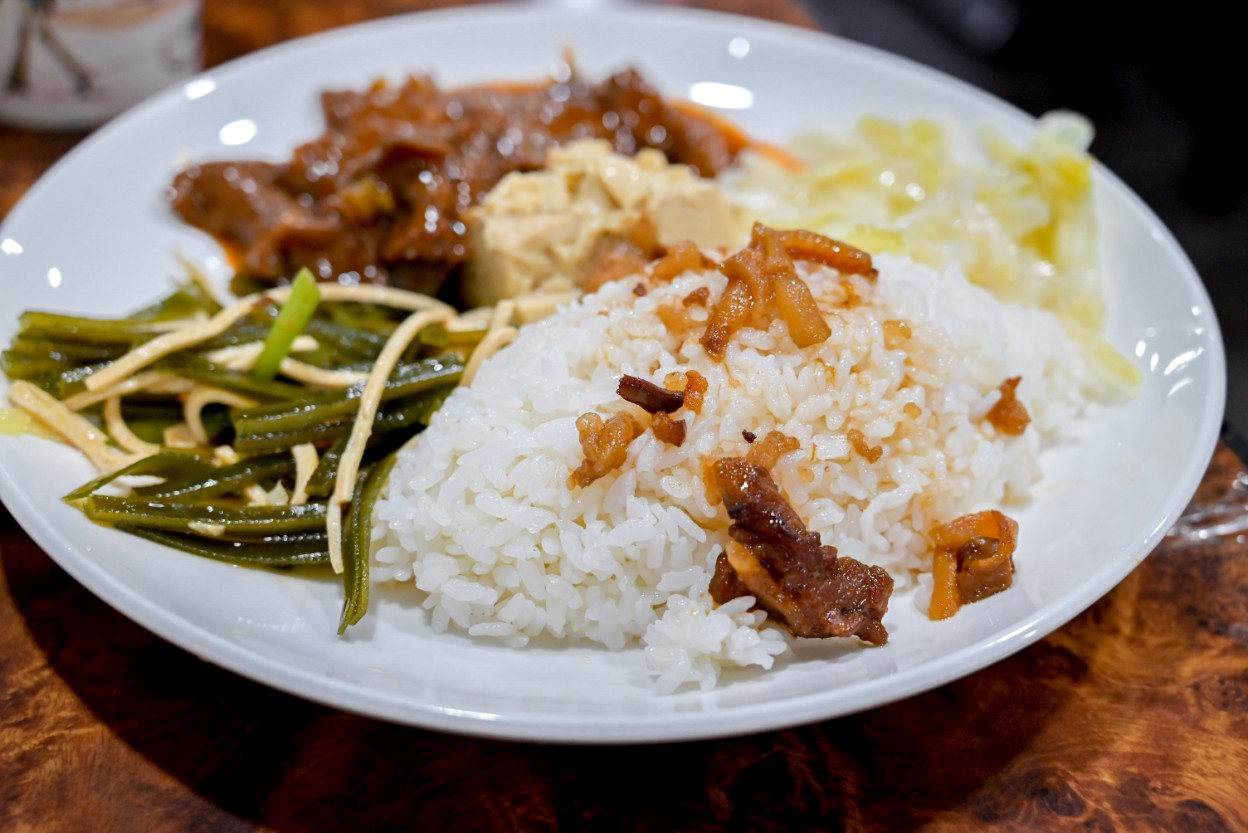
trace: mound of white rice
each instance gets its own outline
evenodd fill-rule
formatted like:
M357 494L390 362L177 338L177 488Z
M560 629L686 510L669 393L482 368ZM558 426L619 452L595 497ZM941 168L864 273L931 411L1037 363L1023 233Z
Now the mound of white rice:
M642 644L660 692L691 683L710 688L724 666L768 666L789 641L743 598L717 608L707 593L715 558L727 539L726 511L708 501L703 460L746 453L745 430L761 438L774 429L799 440L800 450L783 456L772 472L799 515L842 554L889 569L902 589L929 565L923 532L966 512L1020 501L1038 474L1037 453L1083 406L1084 365L1051 314L1002 304L952 271L941 274L898 257L878 257L879 281L853 279L859 302L838 307L842 278L833 270L813 266L805 275L829 320L833 335L823 344L796 349L782 323L736 333L723 363L711 359L697 342L703 327L671 334L655 311L706 285L717 299L725 282L719 273L689 274L637 297L635 280L618 281L522 332L514 343L486 362L470 386L456 390L414 447L403 454L376 511L373 576L378 581L415 582L436 630L454 629L519 647L538 635L587 640L615 649ZM662 383L669 372L693 369L710 383L701 413L676 412L690 422L685 444L673 448L647 431L630 444L627 464L585 488L568 488L569 473L584 459L574 421L585 412L642 414L615 393L622 373ZM1018 393L1034 420L1021 437L1001 436L985 418L1005 378L1023 376ZM855 428L884 453L873 465L852 449L846 433Z

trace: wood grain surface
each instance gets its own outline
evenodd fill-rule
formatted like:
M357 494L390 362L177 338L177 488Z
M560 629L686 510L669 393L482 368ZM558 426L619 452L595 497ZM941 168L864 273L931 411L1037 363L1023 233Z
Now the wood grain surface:
M619 747L574 747L477 740L391 725L301 701L212 666L134 625L69 578L0 510L0 831L301 831L468 830L717 831L1248 830L1248 538L1229 534L1198 542L1169 538L1110 594L1062 629L1010 658L948 686L862 714L779 732L697 743ZM373 0L367 2L206 0L207 60L215 63L291 37L373 17L447 4ZM8 212L33 181L82 137L0 130L0 216ZM1244 460L1221 444L1193 505L1207 506L1246 482ZM806 25L811 21L794 2L740 1L704 5Z

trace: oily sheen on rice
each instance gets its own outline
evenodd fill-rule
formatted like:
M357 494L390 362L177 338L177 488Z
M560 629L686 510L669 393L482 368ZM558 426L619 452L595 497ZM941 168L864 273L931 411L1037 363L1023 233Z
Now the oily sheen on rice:
M799 515L840 553L890 569L901 589L914 586L929 564L923 532L966 512L1021 501L1038 474L1037 453L1082 408L1085 375L1079 354L1049 313L1002 304L951 269L941 274L902 258L883 256L876 282L813 266L803 271L833 330L827 342L798 350L781 322L736 333L723 363L712 360L698 343L707 309L680 301L702 285L717 299L726 280L716 272L687 274L640 297L633 290L641 278L618 281L522 331L514 343L484 363L472 384L456 390L412 449L404 452L375 511L374 580L415 583L436 630L454 629L519 647L540 636L589 640L615 650L640 642L659 691L670 692L688 683L710 688L726 666L770 666L790 640L741 598L716 608L707 591L715 557L727 540L727 513L707 498L703 460L746 453L745 430L759 437L774 429L798 440L800 449L781 458L772 472ZM584 488L568 488L568 476L584 459L574 421L585 412L642 414L615 393L621 373L662 382L669 372L692 369L709 381L701 414L687 414L688 438L677 448L646 432L630 444L627 464ZM1020 437L1001 436L984 418L1009 376L1023 376L1017 393L1032 414L1033 424ZM884 453L874 464L853 449L846 433L855 428ZM689 310L688 330L672 332L657 311L662 305ZM850 281L858 300L844 306L844 280ZM1026 562L1025 529L1018 560Z

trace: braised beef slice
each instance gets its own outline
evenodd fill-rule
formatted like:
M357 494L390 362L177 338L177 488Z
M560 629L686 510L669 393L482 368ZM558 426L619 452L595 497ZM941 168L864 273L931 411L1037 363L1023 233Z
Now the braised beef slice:
M462 215L507 173L541 168L549 146L588 136L608 139L620 153L631 154L643 147L657 147L673 162L689 164L711 177L733 162L740 141L708 121L686 114L662 99L640 74L630 68L594 85L575 76L567 82L442 90L428 78L414 77L397 87L378 85L364 91L326 92L321 99L327 131L296 149L289 162L213 162L191 166L176 176L168 198L184 221L217 237L231 253L240 281L275 282L306 266L320 279L386 283L432 293L469 257L469 236Z
M817 534L810 532L783 496L767 469L741 458L726 458L715 462L715 478L732 522L729 536L744 549L737 553L744 569L738 568L731 554L721 554L711 586L712 596L719 604L744 594L754 595L760 608L801 637L855 636L872 645L885 644L888 632L882 622L893 587L892 578L881 567L867 566L851 558L838 556L834 547L822 545Z

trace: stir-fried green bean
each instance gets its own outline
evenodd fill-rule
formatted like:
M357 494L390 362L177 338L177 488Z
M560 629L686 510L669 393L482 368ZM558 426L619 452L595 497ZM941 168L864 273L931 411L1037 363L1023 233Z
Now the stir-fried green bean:
M251 397L265 402L298 400L315 396L317 392L310 392L306 387L278 380L259 380L247 373L233 370L214 363L200 355L188 353L178 353L160 360L154 364L153 368L214 387Z
M370 331L343 325L333 321L318 318L314 318L307 324L306 331L321 344L336 352L341 364L370 360L380 353L386 339L383 335Z
M190 318L198 314L210 316L221 310L221 304L196 280L188 280L178 286L177 290L159 301L128 316L129 320L140 321L171 320Z
M54 338L60 340L84 341L100 344L132 344L139 343L167 331L165 322L152 320L112 319L100 319L37 311L28 311L21 314L19 321L21 332L24 336Z
M165 449L141 459L116 471L105 474L87 483L65 496L64 500L71 503L85 499L98 490L120 478L127 477L159 477L162 481L195 480L209 476L215 467L201 454Z
M181 477L171 477L161 484L134 488L135 493L151 498L176 499L182 500L193 499L200 500L221 495L241 493L247 486L257 485L267 489L280 478L292 473L295 468L294 459L288 454L276 454L245 459L231 465L211 468L208 472L201 471Z
M241 434L296 430L315 423L327 423L336 419L353 416L364 387L362 382L340 391L308 397L296 402L265 405L236 411L233 416L234 425ZM391 375L382 394L381 402L423 393L456 383L462 373L463 365L458 359L433 358L398 366Z
M102 319L34 311L22 314L20 331L0 357L0 366L10 378L27 380L63 401L74 396L81 415L108 431L117 426L118 411L105 412L103 400L124 394L119 413L129 433L160 445L167 432L180 443L199 437L195 448L166 448L83 485L64 498L93 520L165 546L241 566L280 567L329 564L329 506L365 385L362 381L343 388L310 385L284 376L281 368L301 332L315 339L316 348L295 354L301 363L329 370L368 373L407 312L364 303L323 302L311 275L301 275L282 307L261 302L220 333L147 364L148 377L113 391L87 391L87 377L161 334L217 315L222 306L193 280L159 302L124 318ZM339 633L361 620L369 601L369 554L372 512L399 448L429 421L461 378L467 354L485 335L485 327L451 330L437 323L413 340L384 386L341 527L343 599ZM215 389L190 412L194 426L184 425L187 390ZM227 348L263 344L248 368L247 352ZM236 408L223 403L240 397L260 404Z
M229 506L210 503L92 494L82 504L83 511L91 520L114 525L121 524L189 533L196 532L204 537L234 540L241 538L256 538L280 533L313 530L325 526L326 506L320 503L274 506Z
M237 413L233 419L235 438L233 445L238 452L254 455L291 448L306 442L328 445L351 430L357 395L330 402L309 402L304 406L285 411L274 411L258 417L255 409ZM382 405L373 421L373 433L384 433L415 425L427 425L429 418L462 372L456 367L439 374L439 386L399 398L382 396Z
M344 599L338 631L341 635L350 626L356 624L363 616L367 609L369 598L369 549L371 538L372 514L373 508L397 458L395 454L391 454L373 466L357 487L344 528L343 564L344 574Z
M311 536L289 540L277 537L255 541L226 541L138 526L118 524L117 528L130 534L193 554L238 565L280 567L329 564L328 538L322 533L319 537Z

